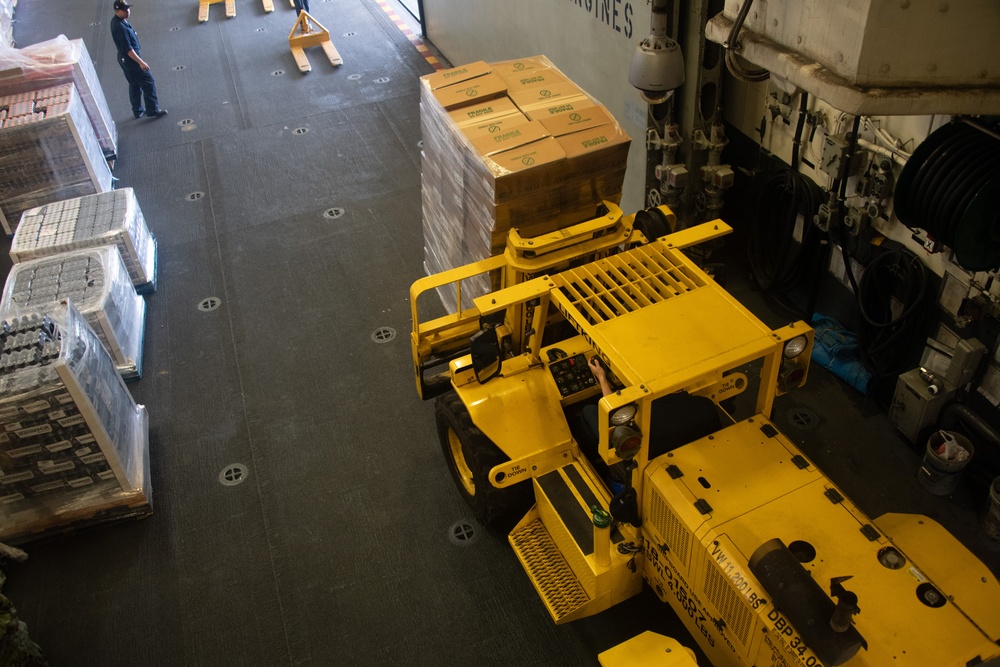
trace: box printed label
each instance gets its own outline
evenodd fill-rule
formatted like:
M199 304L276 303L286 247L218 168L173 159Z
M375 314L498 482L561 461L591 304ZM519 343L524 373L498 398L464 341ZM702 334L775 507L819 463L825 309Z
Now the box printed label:
M86 421L82 415L74 415L76 416L68 417L58 421L59 425L63 427L67 427L75 425L84 423Z
M94 463L106 460L103 453L98 452L87 456L81 457L81 461L86 464Z
M73 400L70 394L68 392L66 393L60 394L54 397L56 401L62 404L67 404L72 402Z
M110 469L106 470L98 473L97 475L100 479L105 480L110 480L115 478L114 472Z
M37 485L31 487L32 491L39 493L56 489L62 488L66 485L61 479L56 481L50 482Z
M34 477L34 473L29 470L24 472L7 475L0 477L0 484L4 484L7 485L27 480Z
M51 407L48 401L43 399L26 404L22 405L24 410L29 413L33 413L48 409Z
M66 410L58 410L50 412L47 416L50 421L56 421L63 418L67 416Z
M0 408L0 420L6 420L16 416L19 414L19 409L15 406L13 407L8 407Z
M94 435L90 433L82 435L78 436L77 435L74 439L78 444L82 445L94 443L96 439Z
M71 460L59 464L43 466L39 466L42 473L47 475L71 470L75 468L75 463Z
M21 429L16 431L16 435L21 439L52 432L52 426L48 423Z
M48 451L53 453L65 450L71 448L72 444L67 440L62 440L55 443L49 444L45 446Z
M22 424L19 422L12 422L4 425L5 432L9 432L14 431L22 428Z
M73 451L74 455L81 458L91 453L92 449L89 447L84 447Z
M42 446L35 444L37 445L31 445L8 450L7 454L13 458L17 458L30 455L42 453Z
M90 476L67 480L67 484L72 487L77 488L94 484L94 480Z
M16 493L7 495L3 496L0 496L0 503L4 504L8 504L24 499L23 494L19 493Z

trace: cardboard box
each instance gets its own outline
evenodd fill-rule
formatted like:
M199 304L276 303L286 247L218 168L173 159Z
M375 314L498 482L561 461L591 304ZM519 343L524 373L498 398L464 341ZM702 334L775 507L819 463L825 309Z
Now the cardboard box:
M493 203L498 204L515 197L549 187L560 181L566 168L565 153L555 138L547 137L535 142L483 158L485 167L489 169L493 177L492 190Z
M484 120L512 114L517 114L523 117L519 110L510 99L504 96L479 104L459 108L448 112L448 116L455 125L461 128L473 124L481 124Z
M430 90L434 90L455 84L490 73L492 70L491 66L483 61L477 61L468 64L437 72L423 76L422 79Z
M631 139L615 125L603 125L586 130L558 137L557 141L569 160L575 160L586 155L600 152L605 153L611 151L624 153L626 157ZM612 168L609 163L608 168Z
M544 56L531 57L497 62L491 64L492 71L505 79L512 76L538 69L554 69L554 65Z
M560 136L605 125L614 125L614 120L605 108L599 105L595 105L578 109L573 105L563 105L566 109L558 113L551 114L538 120L549 132L553 136Z
M473 142L477 139L486 135L496 135L504 132L513 127L527 123L529 119L519 111L516 111L512 114L488 118L476 124L469 124L460 128L461 132Z
M445 110L452 110L464 106L478 103L504 96L507 91L506 83L499 77L494 74L484 74L484 75L432 90L432 94Z
M498 131L481 135L472 141L473 147L478 154L484 157L521 147L549 136L549 133L540 122L527 121L520 124L506 127Z
M531 116L530 110L536 108L544 108L551 107L565 100L585 97L585 93L574 83L568 80L556 83L535 85L516 88L510 91L509 96L522 111Z
M575 97L558 99L548 104L540 104L531 108L529 112L524 113L533 120L539 120L553 116L576 111L581 111L596 105L594 101L585 95L581 95Z
M536 86L552 86L562 83L567 82L568 78L558 70L551 68L542 68L540 67L525 71L503 74L497 73L508 85L508 90L515 90L521 88Z

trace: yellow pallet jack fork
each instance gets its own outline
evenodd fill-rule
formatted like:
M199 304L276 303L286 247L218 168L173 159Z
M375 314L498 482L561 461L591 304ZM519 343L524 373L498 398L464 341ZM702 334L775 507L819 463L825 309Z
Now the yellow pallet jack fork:
M226 17L233 18L236 14L235 0L199 0L199 7L198 18L199 22L203 22L207 21L209 17L210 7L212 4L225 3Z
M298 18L289 35L289 43L292 54L300 71L305 72L311 71L311 65L303 49L315 46L321 46L332 65L337 66L343 64L343 60L330 39L330 34L328 30L306 12L304 11L299 14Z

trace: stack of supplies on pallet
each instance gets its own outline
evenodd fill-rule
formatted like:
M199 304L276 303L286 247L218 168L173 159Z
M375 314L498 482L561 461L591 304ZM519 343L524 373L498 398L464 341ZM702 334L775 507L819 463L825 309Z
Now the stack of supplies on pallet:
M151 513L148 437L148 417L143 406L135 404L109 354L72 303L47 312L0 323L0 541L17 544L45 536L129 517L145 516Z
M133 285L140 295L155 291L156 246L131 187L108 192L50 203L24 212L11 243L10 256L15 264L70 251L107 245L116 245Z
M508 232L514 228L527 239L594 218L603 199L619 203L631 140L606 108L569 79L544 56L488 64L479 62L427 75L421 78L422 196L426 273L432 274L503 252ZM482 277L462 288L470 299L491 289L488 278ZM455 304L442 292L446 307L453 312Z
M8 276L0 302L0 320L14 321L23 316L45 311L66 300L74 303L110 354L120 374L127 380L140 378L146 303L136 292L117 247L111 244L100 248L71 251L14 265Z
M24 211L50 202L108 191L112 184L111 173L75 86L71 83L27 92L0 96L0 214L0 222L8 235L13 233Z
M29 92L68 83L75 85L104 156L113 158L117 151L117 130L90 55L82 39L70 40L61 35L54 39L17 49L0 47L0 96Z

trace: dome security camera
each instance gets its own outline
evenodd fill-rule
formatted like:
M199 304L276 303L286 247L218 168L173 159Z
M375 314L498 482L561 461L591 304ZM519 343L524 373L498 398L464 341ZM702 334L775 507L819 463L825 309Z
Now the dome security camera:
M637 45L630 64L629 83L640 91L642 98L650 104L659 104L668 100L676 89L684 83L685 75L683 55L677 42L663 34L658 34L655 32Z

